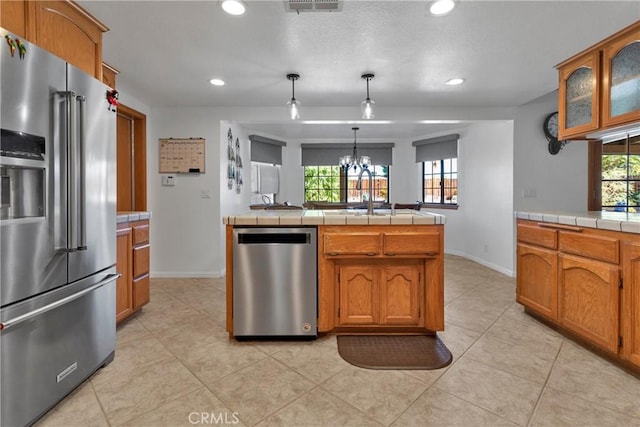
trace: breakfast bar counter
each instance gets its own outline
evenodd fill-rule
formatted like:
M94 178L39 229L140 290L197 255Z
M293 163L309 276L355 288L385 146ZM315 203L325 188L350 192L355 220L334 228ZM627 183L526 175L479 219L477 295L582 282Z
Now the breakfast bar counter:
M403 225L418 224L422 225L445 224L447 218L443 215L409 209L376 209L373 215L367 215L366 210L351 209L343 210L273 210L253 211L237 215L223 217L223 223L229 225L258 225L285 226L308 225Z
M246 214L223 217L226 225L227 317L227 329L233 337L233 265L234 229L248 227L313 227L317 229L317 291L318 298L317 333L337 332L364 333L372 332L397 333L433 333L444 330L444 225L447 219L442 215L421 211L399 209L395 210L376 210L373 215L367 215L365 210L344 210L252 211Z

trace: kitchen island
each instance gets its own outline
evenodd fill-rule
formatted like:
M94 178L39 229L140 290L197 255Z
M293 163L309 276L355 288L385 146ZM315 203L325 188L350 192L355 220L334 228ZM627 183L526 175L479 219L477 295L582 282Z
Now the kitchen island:
M517 224L517 301L524 306L526 312L542 320L602 354L637 372L640 367L640 214L619 212L590 212L516 212Z
M325 211L317 210L295 211L253 211L248 214L223 217L226 226L227 316L227 330L233 337L233 229L243 227L283 227L300 226L317 228L318 307L317 328L319 333L339 332L432 333L444 330L444 216L415 210L380 210L369 216L366 211L352 210Z

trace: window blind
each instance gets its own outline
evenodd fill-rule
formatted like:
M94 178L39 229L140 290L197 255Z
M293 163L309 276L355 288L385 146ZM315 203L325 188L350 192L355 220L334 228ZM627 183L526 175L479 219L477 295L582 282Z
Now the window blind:
M411 142L416 149L416 162L421 162L439 160L453 158L457 158L457 150L459 134L451 134L443 136L415 141Z
M249 139L251 143L251 161L273 164L282 165L282 146L286 146L286 142L272 139L257 135L249 135Z
M302 154L302 166L315 166L338 165L340 157L353 154L353 145L345 143L320 143L318 144L301 144ZM395 143L357 143L357 152L358 156L370 156L372 164L377 165L392 165L392 149Z

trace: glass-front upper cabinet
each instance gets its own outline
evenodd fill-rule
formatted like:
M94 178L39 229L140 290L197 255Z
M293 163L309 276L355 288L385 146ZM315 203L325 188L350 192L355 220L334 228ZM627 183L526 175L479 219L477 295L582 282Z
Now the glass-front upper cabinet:
M602 124L606 127L640 120L640 24L615 38L603 47L603 99Z
M600 94L599 86L600 64L600 51L593 51L582 55L563 65L559 69L559 119L558 140L567 139L573 136L582 135L598 129L599 125L599 116Z
M598 138L608 131L640 123L640 20L636 22L569 59L557 65L559 73L558 140Z

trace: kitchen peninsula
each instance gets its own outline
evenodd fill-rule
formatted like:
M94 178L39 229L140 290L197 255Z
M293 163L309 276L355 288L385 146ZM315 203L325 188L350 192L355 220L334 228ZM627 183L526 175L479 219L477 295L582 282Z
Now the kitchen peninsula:
M602 212L590 211L577 213L555 212L516 212L517 224L517 301L525 307L525 311L545 321L602 354L640 373L640 214L620 212Z
M405 333L409 332L432 333L444 330L444 216L415 210L380 210L369 216L366 211L352 210L324 211L320 210L293 211L253 211L249 214L224 217L222 221L226 224L227 318L227 330L233 337L233 229L256 227L307 227L317 229L317 329L319 333L362 332L383 331L387 333Z

